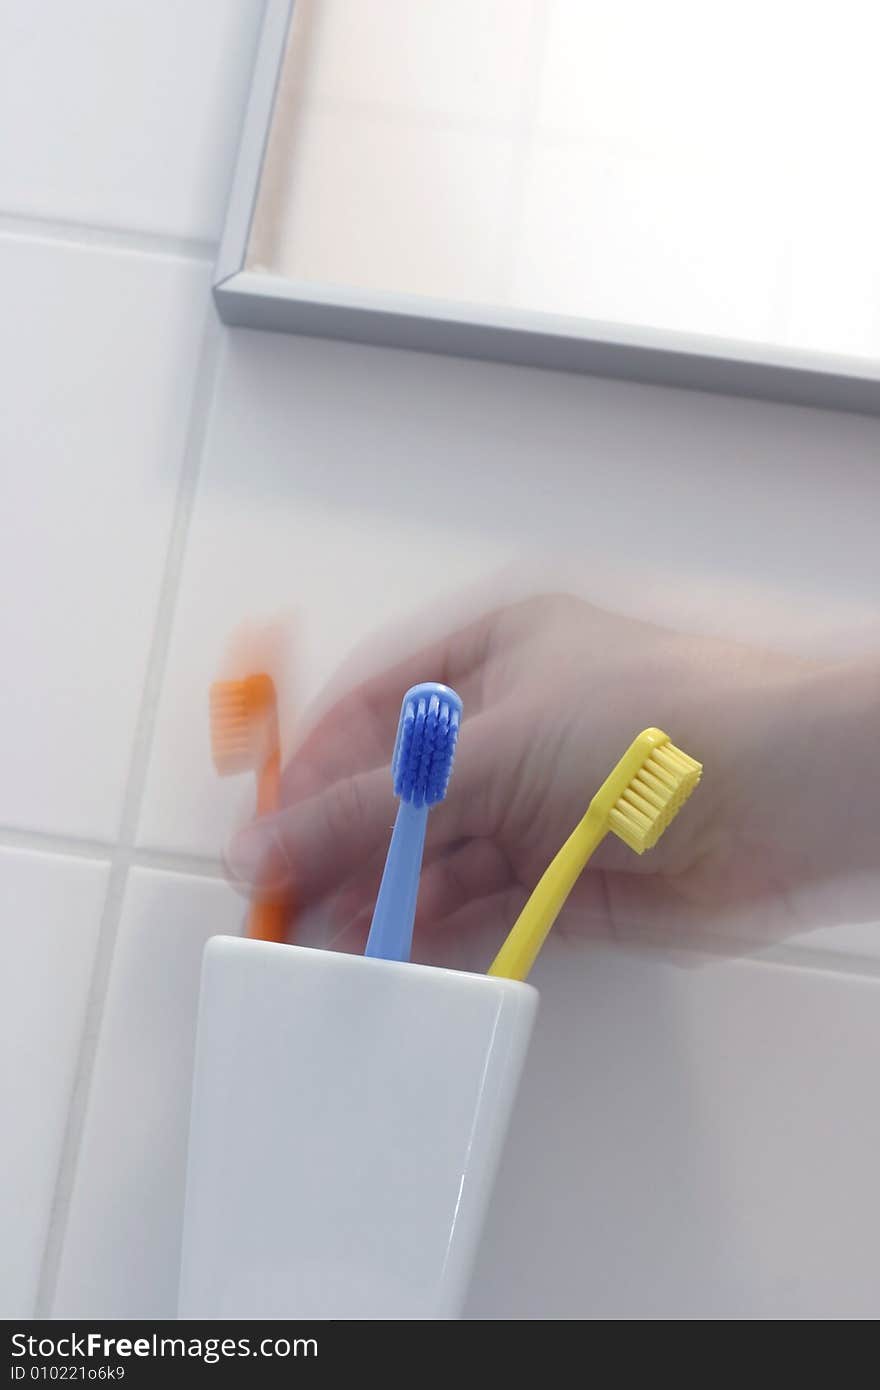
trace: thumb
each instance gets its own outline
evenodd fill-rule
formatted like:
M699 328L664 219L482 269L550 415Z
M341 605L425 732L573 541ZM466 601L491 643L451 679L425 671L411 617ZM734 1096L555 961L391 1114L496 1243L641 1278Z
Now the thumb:
M335 781L319 793L252 823L233 837L225 859L232 878L268 893L294 888L298 907L304 908L341 885L376 853L387 847L397 808L388 765ZM463 727L446 802L432 810L429 819L431 844L436 845L491 832L487 820L492 775L499 762L497 721L484 714Z

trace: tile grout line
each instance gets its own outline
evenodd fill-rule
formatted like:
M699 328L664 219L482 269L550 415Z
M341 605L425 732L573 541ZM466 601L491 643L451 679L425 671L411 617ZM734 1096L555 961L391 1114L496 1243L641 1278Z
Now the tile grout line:
M0 236L24 238L68 245L97 247L104 250L214 261L217 249L217 239L179 236L169 233L144 231L44 217L36 217L0 210Z
M99 862L124 861L129 868L146 868L212 879L227 879L221 859L210 856L170 849L133 847L127 850L124 845L108 841L0 826L0 851L9 850Z
M115 844L104 840L2 826L0 830L0 849L46 854L74 858L106 861L112 858L115 850Z
M208 882L229 883L222 859L187 851L141 847L35 830L20 829L0 825L0 849L86 860L95 863L114 863L127 869L143 869L198 878ZM869 953L813 946L807 941L785 942L749 953L747 941L743 943L744 958L780 966L871 976L880 974L880 958ZM732 951L727 960L741 959Z
M880 958L866 953L848 952L803 944L781 943L757 955L755 959L776 967L812 970L862 977L880 977Z
M208 305L189 414L171 532L168 541L125 788L117 843L108 847L110 870L97 941L93 970L43 1256L34 1315L39 1319L51 1317L69 1206L86 1115L92 1070L130 866L153 857L159 863L165 856L138 853L134 842L145 788L162 684L169 650L178 591L220 361L223 338L221 328Z

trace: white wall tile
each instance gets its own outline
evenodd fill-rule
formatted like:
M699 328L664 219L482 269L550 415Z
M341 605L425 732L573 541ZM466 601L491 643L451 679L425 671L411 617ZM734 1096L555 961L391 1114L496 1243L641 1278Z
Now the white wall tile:
M251 72L263 0L117 0L39 0L7 0L0 12L0 124L6 133L0 154L0 210L29 216L201 238L218 236Z
M201 263L8 237L2 239L5 283L0 345L5 400L0 422L3 545L0 549L0 583L6 598L0 618L0 638L6 670L16 674L0 688L0 824L110 839L116 832L186 440L194 381L208 308L208 268Z
M194 1038L202 948L209 935L237 933L243 914L242 902L224 883L136 869L129 878L107 992L52 1313L57 1318L171 1318L175 1316Z
M32 1318L81 1038L108 873L105 864L0 848L0 1067L0 1124L3 1132L0 1192L0 1317Z
M538 1023L471 1291L469 1317L513 1319L876 1318L880 1309L880 1216L876 1179L880 1141L880 1110L876 1098L876 1061L880 1044L880 980L747 962L683 969L660 961L574 947L557 937L533 976L542 996Z

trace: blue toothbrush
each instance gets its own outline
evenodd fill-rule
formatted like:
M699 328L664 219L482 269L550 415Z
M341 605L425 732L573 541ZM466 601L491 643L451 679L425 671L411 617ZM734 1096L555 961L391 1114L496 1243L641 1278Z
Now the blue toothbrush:
M400 803L364 954L402 962L409 959L429 806L444 800L451 774L463 703L455 692L442 684L426 683L412 687L404 696L392 761L393 786Z

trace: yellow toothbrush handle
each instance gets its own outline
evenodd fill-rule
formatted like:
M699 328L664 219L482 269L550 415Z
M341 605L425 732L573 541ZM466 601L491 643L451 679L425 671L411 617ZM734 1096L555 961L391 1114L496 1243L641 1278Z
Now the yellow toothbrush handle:
M607 817L597 813L592 805L545 871L489 969L487 974L521 981L525 980L548 934L587 862L607 832Z

